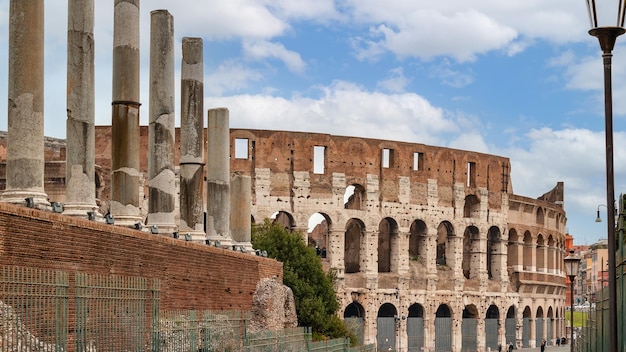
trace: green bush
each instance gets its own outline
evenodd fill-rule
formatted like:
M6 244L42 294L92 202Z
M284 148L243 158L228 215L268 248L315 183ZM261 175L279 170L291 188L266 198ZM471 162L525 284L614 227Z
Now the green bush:
M312 328L314 338L318 339L350 337L352 342L356 341L355 337L348 331L343 321L337 315L339 306L333 286L336 278L334 271L324 272L321 262L314 249L306 245L302 234L289 232L281 226L273 224L267 220L262 224L253 226L252 233L252 244L255 249L268 252L268 257L273 258L283 263L283 283L293 291L299 326L304 326Z

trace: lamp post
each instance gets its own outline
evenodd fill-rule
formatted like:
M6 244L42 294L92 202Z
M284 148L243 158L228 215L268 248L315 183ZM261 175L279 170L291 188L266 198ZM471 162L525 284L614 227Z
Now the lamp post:
M570 281L570 346L570 351L573 352L574 350L574 337L573 339L574 331L574 281L579 271L579 267L581 258L573 255L575 251L571 250L569 255L564 258L564 263L566 274Z
M618 36L624 34L624 20L626 8L626 4L623 0L619 0L616 14L614 15L617 20L615 25L610 24L610 20L605 22L601 15L612 12L610 9L602 8L598 12L596 0L586 0L591 26L589 34L598 38L602 53L604 72L605 120L606 161L607 205L607 224L609 280L609 352L617 352L617 317L616 282L616 251L614 186L613 151L612 101L611 66L612 51ZM605 6L607 1L601 1Z
M602 222L602 220L600 214L600 207L605 207L608 211L608 207L606 205L602 204L600 204L599 206L598 204L597 211L597 216L595 220L595 222Z

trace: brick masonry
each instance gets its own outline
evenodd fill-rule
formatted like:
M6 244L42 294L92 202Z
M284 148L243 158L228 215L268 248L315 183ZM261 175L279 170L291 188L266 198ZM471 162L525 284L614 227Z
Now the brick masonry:
M171 238L162 237L135 230L4 203L0 203L0 265L13 265L69 271L71 276L76 272L157 278L161 280L161 309L172 309L250 310L252 306L252 299L257 283L261 278L276 277L282 278L282 263L269 259Z

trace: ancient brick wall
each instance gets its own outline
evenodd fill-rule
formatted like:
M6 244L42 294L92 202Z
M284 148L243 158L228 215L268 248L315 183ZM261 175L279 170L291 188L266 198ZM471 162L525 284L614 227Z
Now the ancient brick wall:
M161 309L184 309L249 310L252 306L252 298L258 281L262 278L277 276L282 279L282 263L266 258L184 241L179 239L160 237L148 233L92 221L84 220L0 202L0 265L13 265L78 272L153 278L161 279Z

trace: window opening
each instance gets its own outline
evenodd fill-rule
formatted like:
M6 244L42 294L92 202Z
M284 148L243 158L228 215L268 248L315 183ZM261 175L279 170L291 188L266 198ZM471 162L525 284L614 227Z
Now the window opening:
M235 159L248 159L248 139L239 138L235 138Z

